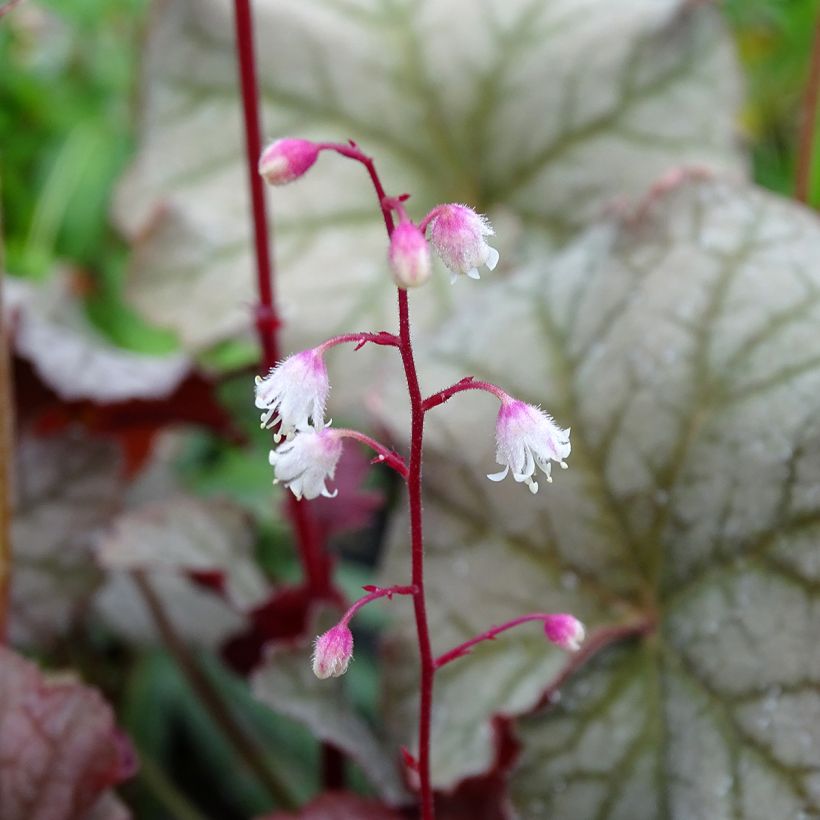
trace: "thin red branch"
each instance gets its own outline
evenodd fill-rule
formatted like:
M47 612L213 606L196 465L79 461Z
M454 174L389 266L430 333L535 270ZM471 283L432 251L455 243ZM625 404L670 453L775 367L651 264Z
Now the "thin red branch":
M444 403L459 393L472 390L481 390L490 393L502 401L509 398L508 394L496 385L485 381L477 380L473 376L468 376L451 386L431 395L423 400L422 406L424 413Z
M545 622L551 615L544 613L532 613L515 618L500 625L494 626L457 646L437 657L434 665L438 669L447 664L470 653L471 648L482 642L494 640L497 635L528 622L536 621Z
M415 595L416 591L416 587L412 585L397 585L385 588L374 586L363 587L367 593L352 604L339 622L341 624L347 625L356 612L370 602L386 597L390 601L394 595Z
M820 15L818 15L814 32L808 77L801 107L801 120L797 155L796 198L803 203L809 202L811 192L812 162L820 101Z
M435 668L427 619L424 579L423 526L421 488L424 412L422 395L417 374L412 344L407 290L398 289L399 334L400 342L399 348L406 377L411 411L411 445L407 479L411 537L412 581L415 588L413 598L420 662L419 752L418 763L422 820L435 820L434 800L430 774L430 750L433 690ZM392 202L387 196L372 159L359 150L354 142L347 144L321 144L321 149L332 150L365 166L375 190L389 239L394 229Z
M364 444L376 452L377 456L373 459L371 463L382 463L394 469L402 478L407 479L408 473L408 468L402 457L398 454L392 451L371 437L365 434L355 430L342 428L336 430L337 435L356 440Z

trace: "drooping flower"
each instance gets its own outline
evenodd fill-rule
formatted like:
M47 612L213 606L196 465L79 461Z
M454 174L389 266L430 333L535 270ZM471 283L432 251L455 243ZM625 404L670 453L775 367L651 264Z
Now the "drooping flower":
M350 630L345 623L340 623L335 626L315 639L312 666L314 674L321 679L340 676L346 672L352 658L353 648L353 638Z
M405 289L422 285L431 277L432 269L429 247L424 235L416 225L409 221L402 221L394 230L392 234L388 258L394 280L398 287Z
M585 638L585 629L582 623L571 614L561 613L547 616L544 621L544 629L546 638L561 648L571 652L578 652Z
M308 140L293 138L282 138L273 142L265 148L260 157L258 165L258 172L270 185L279 186L289 183L300 177L310 169L317 159L319 151L319 146Z
M494 230L486 218L465 205L455 204L439 205L431 211L422 223L427 228L430 241L447 268L451 271L451 282L455 281L458 275L463 274L474 279L480 279L478 267L484 264L490 271L495 268L499 259L498 251L487 243L484 237L494 235Z
M538 484L533 478L536 468L540 468L551 483L551 460L559 463L562 468L566 469L565 459L570 455L570 430L558 427L552 418L538 407L506 396L502 401L496 423L496 462L504 467L500 472L487 475L492 481L501 481L511 469L516 482L526 482L532 494L537 492Z
M311 422L318 428L323 427L325 407L329 391L329 383L327 371L322 354L316 349L310 349L292 355L277 364L265 378L257 376L255 386L255 406L265 411L261 416L261 426L269 428L281 425L274 438L277 442L283 437L290 437L295 431L307 428Z
M309 427L296 433L294 437L281 444L278 448L270 451L269 462L274 467L275 483L281 482L292 491L297 498L313 499L321 495L331 498L336 496L337 491L329 492L325 482L334 477L336 467L342 452L342 440L337 431L327 427L318 429Z

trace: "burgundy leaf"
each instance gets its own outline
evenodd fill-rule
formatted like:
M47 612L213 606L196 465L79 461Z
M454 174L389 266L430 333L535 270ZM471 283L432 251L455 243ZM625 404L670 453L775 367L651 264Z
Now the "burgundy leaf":
M99 809L100 798L113 786L134 774L136 763L130 742L116 727L113 711L96 690L82 685L70 676L45 678L36 666L8 649L0 648L0 816L5 820L75 820Z

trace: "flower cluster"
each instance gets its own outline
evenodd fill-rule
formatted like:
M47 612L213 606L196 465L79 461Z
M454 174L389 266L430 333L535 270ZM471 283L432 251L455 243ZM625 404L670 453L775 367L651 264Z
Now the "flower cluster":
M438 204L417 225L408 216L404 206L407 196L386 198L370 158L361 153L355 144L316 144L304 140L284 139L272 143L261 156L258 170L271 185L282 185L297 179L313 166L322 150L331 150L365 164L373 179L389 234L388 262L394 282L400 289L400 335L386 333L352 333L330 339L314 348L296 353L278 363L264 378L256 377L256 402L263 428L273 429L275 446L269 457L276 483L282 482L299 500L336 496L326 486L333 477L342 452L343 438L355 439L377 451L376 461L388 464L407 481L411 503L418 511L414 542L413 586L383 588L365 587L368 594L353 603L340 621L315 641L312 665L317 678L344 675L353 654L353 637L348 624L355 611L371 601L396 594L421 596L423 608L423 571L416 572L424 557L421 533L420 432L408 466L400 456L359 431L332 429L324 417L330 388L324 353L333 346L346 342L383 344L400 348L409 384L415 419L464 390L484 390L501 401L495 427L496 461L503 469L487 478L499 482L509 474L533 493L538 492L537 470L550 482L553 461L565 469L571 449L569 429L563 429L541 408L514 398L496 385L467 377L429 398L422 400L414 368L405 290L423 285L432 275L431 249L439 256L454 280L460 276L478 279L481 265L493 270L498 262L499 252L486 241L495 232L486 218L464 204ZM477 643L495 638L499 633L531 621L541 622L547 640L569 652L578 651L585 637L584 625L570 614L529 613L492 628L430 661L436 669L469 653Z

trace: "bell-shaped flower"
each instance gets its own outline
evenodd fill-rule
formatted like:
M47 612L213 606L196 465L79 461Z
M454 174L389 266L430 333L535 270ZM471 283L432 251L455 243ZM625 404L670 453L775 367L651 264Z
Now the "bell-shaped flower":
M314 674L321 679L326 679L330 677L338 677L345 673L352 658L353 648L353 639L351 631L345 623L340 623L315 639L312 666Z
M500 472L487 476L494 481L501 481L511 469L516 482L525 482L533 493L537 492L538 484L533 477L538 466L551 483L551 461L558 462L563 469L567 467L565 460L570 454L570 430L558 427L550 416L534 405L507 397L502 400L496 423L496 462L504 467Z
M271 185L278 186L290 183L304 174L316 161L320 149L318 145L307 140L294 138L283 138L273 142L265 148L260 157L258 165L258 172Z
M279 426L279 430L274 436L275 441L292 436L295 431L307 428L311 422L318 428L323 427L325 407L329 391L329 383L327 371L322 354L316 349L311 349L291 355L277 364L265 378L257 376L255 387L255 406L265 411L261 416L261 427L268 428Z
M329 492L325 482L334 477L336 467L342 452L342 440L337 431L327 427L319 429L308 427L283 443L277 448L270 451L269 460L274 469L274 483L282 483L292 491L297 498L313 499L319 496L334 497L338 491Z
M455 204L438 205L425 218L422 223L427 229L430 241L445 265L451 271L451 282L455 282L459 274L475 279L480 279L478 267L484 264L490 271L495 268L499 259L498 251L487 243L484 237L494 235L494 230L486 218L465 205Z
M397 286L404 289L421 286L430 278L432 271L430 252L427 241L419 228L410 221L403 221L392 232L389 253L389 263L394 280Z

